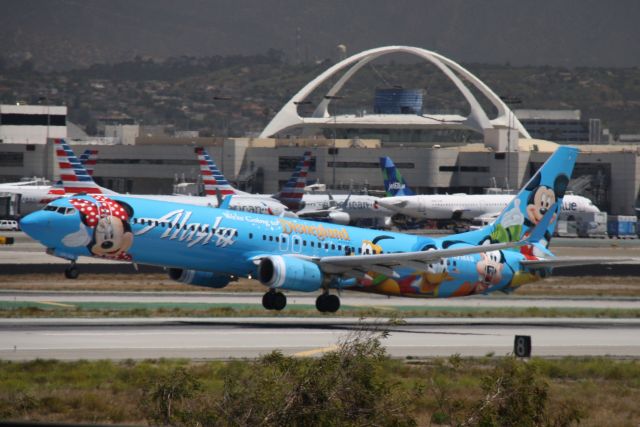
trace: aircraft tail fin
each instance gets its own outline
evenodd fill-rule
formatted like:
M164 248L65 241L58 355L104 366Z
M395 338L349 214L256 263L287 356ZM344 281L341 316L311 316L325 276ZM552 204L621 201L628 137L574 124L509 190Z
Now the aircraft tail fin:
M534 240L547 247L556 226L563 199L579 152L577 148L566 146L561 146L554 152L500 214L494 223L488 226L490 234L492 240L501 242L518 241L531 235L535 226L544 220L548 222L544 232L544 236L535 236ZM551 210L555 211L552 216L545 218L545 214Z
M302 198L304 194L304 188L306 185L306 180L311 164L311 152L309 150L303 154L290 178L277 196L280 201L291 210L296 211L302 209Z
M241 193L231 186L206 150L202 147L196 147L195 151L197 155L200 168L200 172L203 180L205 193L208 196L216 196L218 193L224 196L231 194L237 194Z
M54 139L56 157L60 172L60 177L65 193L70 194L84 193L95 194L114 193L109 190L104 189L96 184L81 162L80 162L64 139Z
M93 176L94 169L97 161L98 150L87 149L83 153L79 158L80 163L84 166L89 176Z
M380 167L382 172L386 194L387 197L396 196L405 196L414 195L415 193L409 188L401 174L397 169L390 157L380 157Z

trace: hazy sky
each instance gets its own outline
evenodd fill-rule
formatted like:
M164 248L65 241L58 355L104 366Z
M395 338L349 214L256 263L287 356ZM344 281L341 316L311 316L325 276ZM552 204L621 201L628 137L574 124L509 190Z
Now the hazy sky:
M3 0L0 18L0 43L3 47L2 55L21 55L28 51L38 61L61 63L113 61L139 55L163 56L262 53L271 48L284 50L290 58L320 59L335 56L335 45L346 44L349 53L388 44L405 44L435 50L460 61L468 62L579 66L640 66L640 0L394 0L326 0L313 2L297 0L34 0Z

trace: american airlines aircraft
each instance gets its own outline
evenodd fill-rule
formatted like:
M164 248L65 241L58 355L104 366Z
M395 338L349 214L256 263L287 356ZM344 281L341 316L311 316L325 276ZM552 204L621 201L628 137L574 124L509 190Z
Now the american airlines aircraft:
M390 226L390 217L395 213L377 204L378 198L367 195L304 194L304 188L311 161L311 152L305 152L301 161L282 191L274 195L262 194L250 194L241 192L230 185L219 170L205 149L197 148L199 160L201 165L207 164L212 172L211 180L204 175L205 191L209 194L234 194L243 197L278 200L294 211L298 217L345 225L357 223L361 221L367 221L379 226Z
M167 267L175 280L195 285L222 288L238 277L256 277L267 289L262 299L263 307L272 310L282 310L288 301L283 291L321 292L316 301L317 310L324 312L336 312L341 304L335 290L349 290L410 297L441 298L491 293L496 291L511 292L520 286L547 277L555 266L595 264L638 261L632 258L555 257L544 244L553 233L562 201L578 152L576 148L563 146L556 151L501 213L493 224L478 230L439 238L411 235L228 210L232 196L226 196L219 209L118 195L78 195L53 201L42 210L30 214L21 220L21 228L46 248L48 253L74 262L81 255ZM530 209L528 203L532 194L546 190L545 204Z
M27 183L17 183L10 183L0 184L0 193L15 194L20 195L19 204L20 202L19 211L22 214L26 214L42 208L55 199L65 196L66 193L61 181L53 185L42 185ZM87 149L81 156L79 161L84 167L90 177L93 173L96 162L98 151L91 149Z
M65 141L61 139L55 139L56 153L61 176L62 186L67 195L80 193L97 194L118 194L110 190L99 186L92 178ZM233 199L230 209L273 215L296 217L288 208L277 200L245 193ZM131 197L143 197L147 199L162 201L168 201L203 206L214 207L218 205L218 199L208 192L206 197L178 195L131 195ZM216 179L221 175L214 163L201 160L198 154L201 172L203 174L206 192L209 187L220 188L223 194L235 194L230 191L231 187L224 178L220 182Z
M513 200L514 196L506 194L482 195L457 194L445 195L441 194L433 195L417 195L410 189L389 157L381 157L380 163L385 183L385 189L389 197L381 198L378 204L398 214L417 219L448 220L472 220L480 218L494 218ZM560 212L566 213L577 212L599 212L598 208L587 198L567 193L564 197ZM545 209L556 202L550 189L540 189L527 200L527 207ZM539 183L532 182L531 185L537 187Z

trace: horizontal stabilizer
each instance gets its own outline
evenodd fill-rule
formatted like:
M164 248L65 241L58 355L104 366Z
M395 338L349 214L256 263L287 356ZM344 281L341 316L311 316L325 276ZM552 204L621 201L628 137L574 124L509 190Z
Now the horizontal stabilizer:
M617 257L605 258L601 257L597 258L591 257L554 257L554 258L531 260L523 260L519 263L524 267L533 268L542 268L565 267L587 265L592 265L611 264L640 263L640 258L622 257Z

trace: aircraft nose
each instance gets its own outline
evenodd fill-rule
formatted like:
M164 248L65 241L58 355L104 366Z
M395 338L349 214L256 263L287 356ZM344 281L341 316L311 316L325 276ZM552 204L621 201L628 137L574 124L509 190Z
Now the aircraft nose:
M28 235L35 240L41 240L49 225L49 216L48 212L42 211L36 211L24 217L20 220L20 228Z

